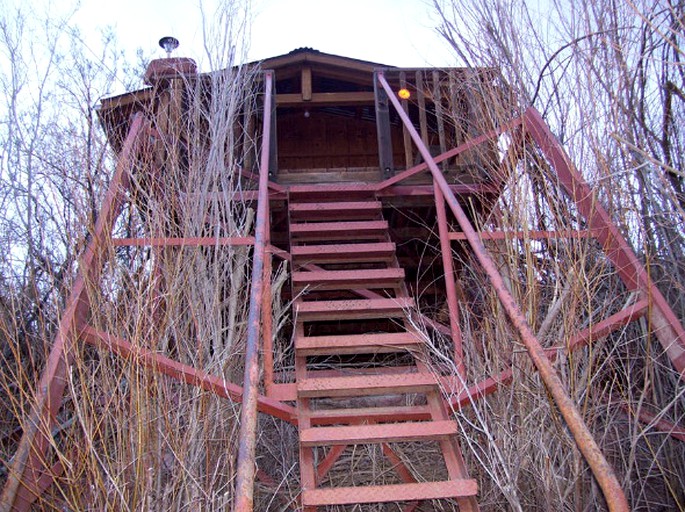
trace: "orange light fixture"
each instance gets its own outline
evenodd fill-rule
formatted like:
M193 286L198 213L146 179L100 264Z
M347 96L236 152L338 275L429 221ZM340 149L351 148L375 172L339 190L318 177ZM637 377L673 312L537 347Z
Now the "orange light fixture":
M403 88L398 91L398 95L401 99L405 100L410 98L411 94L409 90L405 88Z

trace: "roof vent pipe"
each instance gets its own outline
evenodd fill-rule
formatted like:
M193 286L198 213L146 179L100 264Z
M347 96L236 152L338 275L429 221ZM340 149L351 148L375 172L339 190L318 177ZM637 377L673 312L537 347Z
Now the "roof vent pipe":
M180 43L175 37L169 36L164 36L159 41L159 46L164 49L167 54L167 58L171 58L171 52L177 49Z

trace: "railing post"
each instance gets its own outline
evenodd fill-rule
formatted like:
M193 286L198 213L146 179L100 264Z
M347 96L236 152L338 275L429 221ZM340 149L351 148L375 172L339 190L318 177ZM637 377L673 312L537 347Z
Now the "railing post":
M390 178L394 173L392 138L389 111L389 105L388 96L386 92L383 88L378 86L378 80L374 80L375 107L378 145L379 163L383 178L386 179Z
M463 359L462 334L459 322L459 308L456 290L453 259L447 222L444 197L437 183L434 182L434 192L440 242L448 309L451 336L454 347L454 360L458 375L462 383L466 386L466 372Z
M235 491L234 512L251 512L253 508L253 499L255 472L255 459L257 428L257 402L259 390L259 342L261 331L261 318L263 298L265 254L269 236L269 224L268 219L269 209L268 184L270 164L273 97L273 71L264 71L264 107L263 128L258 195L258 199L249 311L247 333L243 390L243 400L240 421L239 441Z

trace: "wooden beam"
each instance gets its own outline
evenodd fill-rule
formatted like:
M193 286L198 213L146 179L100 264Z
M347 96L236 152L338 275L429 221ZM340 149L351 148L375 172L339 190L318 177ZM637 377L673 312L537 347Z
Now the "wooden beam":
M301 87L302 101L306 101L308 102L312 100L312 73L310 67L303 67L301 71Z
M406 126L403 125L403 142L405 157L405 165L407 169L413 165L413 147L411 137ZM407 89L407 84L406 73L402 70L399 75L400 77L400 85L401 89ZM409 110L408 102L406 99L402 99L401 105L403 110L408 114Z
M419 112L419 118L421 138L425 145L429 146L427 121L426 106L426 101L424 89L424 76L423 71L416 71L415 79Z
M435 69L432 73L433 87L433 99L435 106L435 111L439 140L440 150L441 154L446 152L446 139L441 100L441 95L442 93L440 79L440 73ZM443 171L446 167L446 161L442 165Z
M394 173L391 125L390 124L389 101L388 96L384 89L378 85L377 81L374 81L374 95L379 157L380 168L384 179L390 178Z
M304 88L302 93L284 93L276 95L276 102L277 106L295 106L303 104L306 101L307 105L329 105L333 104L342 106L359 105L372 105L374 101L374 92L345 92L317 93L311 92L311 96L309 100L304 99Z

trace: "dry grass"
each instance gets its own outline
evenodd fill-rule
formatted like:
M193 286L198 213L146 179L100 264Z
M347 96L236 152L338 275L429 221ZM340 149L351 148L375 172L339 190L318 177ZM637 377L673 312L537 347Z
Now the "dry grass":
M180 383L141 366L135 357L125 358L79 343L67 375L67 389L54 431L48 460L62 462L66 470L36 503L39 510L225 510L231 506L240 406L206 391ZM256 108L254 70L231 67L242 57L240 47L224 48L215 34L210 34L218 48L210 48L217 71L177 85L173 91L158 91L162 100L155 108L184 103L176 130L170 130L162 112L148 112L162 136L153 149L154 159L137 161L128 202L117 222L114 237L238 237L252 234L254 213L251 206L240 199L240 192L246 185L237 172L245 154L254 154L259 141L244 139L236 128L246 110ZM106 247L101 278L87 284L92 308L89 324L133 344L233 382L241 381L251 258L251 248L216 245L208 247ZM8 290L0 327L4 343L0 385L4 423L1 430L3 469L12 456L34 399L33 390L52 339L61 303L41 310L31 342L21 341L25 304L15 300L23 294ZM221 36L235 45L246 16L237 2L216 15L233 26L224 26Z
M685 444L636 419L634 412L643 409L681 425L685 422L684 387L643 319L567 355L563 349L572 335L636 300L621 283L596 243L587 239L543 241L524 239L485 243L544 347L560 347L556 369L617 473L634 510L685 510ZM177 382L102 350L78 345L49 453L52 461L62 461L66 471L37 503L38 510L227 510L231 505L240 407L213 394ZM455 244L454 256L463 269L458 281L466 295L460 306L469 384L512 368L513 383L455 413L461 427L461 442L472 476L479 480L481 510L598 510L604 501L562 420L512 329L486 278L467 251ZM467 47L446 28L445 35L465 59L501 66L512 95L470 84L471 98L482 98L480 124L472 125L470 136L500 124L532 99L558 113L557 126L573 143L574 157L634 246L681 319L684 315L682 205L668 169L683 172L678 160L659 159L644 145L621 112L574 111L564 99L558 79L538 83L512 31L501 31L500 46ZM199 248L108 248L103 278L90 284L93 327L235 383L241 380L250 255L244 247L219 246ZM187 82L186 112L176 134L158 126L169 137L158 143L158 160L137 167L130 202L116 227L117 236L242 236L252 232L254 211L233 196L245 186L234 170L258 145L233 129L247 105L255 109L254 78L245 68L236 73L216 72L203 81ZM27 424L25 418L35 400L33 390L50 345L69 282L70 264L64 264L65 277L34 263L47 277L22 288L2 274L0 332L3 360L0 375L0 459L6 467ZM487 166L488 154L470 153L491 180L504 179L506 189L488 214L477 219L479 229L582 229L575 207L561 194L550 168L532 147L521 145L517 157L496 168ZM300 491L296 428L272 418L260 415L257 464L266 473L256 487L255 510L293 510ZM343 485L397 480L379 448L347 450L341 460L351 471L331 472L328 482ZM274 301L277 308L277 369L287 371L293 366L287 338L288 307L278 301L279 289L287 276L285 268L274 273ZM392 447L414 475L438 475L437 451L394 443ZM451 342L417 323L427 336L426 361L440 374L454 374L455 367L447 355ZM231 47L231 31L209 32L212 70L230 67L241 52ZM465 13L476 17L492 14L488 35L493 38L508 11L480 7ZM582 107L613 104L605 89L585 98L577 90L568 95ZM596 49L577 62L575 77L595 77L586 63ZM91 201L74 201L75 218L87 219ZM420 510L455 510L455 504L422 503ZM463 122L447 104L445 114L456 126ZM587 129L599 120L600 127L615 126L615 132ZM380 504L364 510L395 510ZM514 142L501 138L501 151ZM436 254L437 240L426 240ZM246 30L242 20L232 30Z
M658 413L660 417L682 424L685 405L681 381L643 318L568 354L565 349L573 335L635 302L638 298L623 285L597 243L589 238L538 240L528 236L484 243L543 347L558 348L555 368L622 483L634 510L684 510L685 498L682 491L685 480L685 444L656 429L655 423L644 424L636 420L635 412L641 408ZM460 303L468 386L510 368L513 372L512 384L455 412L462 429L462 445L473 476L479 480L481 510L602 510L604 499L522 344L518 340L488 279L471 253L454 244L454 258L462 270L458 279L465 296ZM552 171L532 146L520 146L517 160L490 170L495 174L506 168L504 192L486 217L476 215L479 229L512 231L547 230L582 230L586 225L574 206L561 192ZM439 374L457 374L449 352L452 343L419 322L416 327L425 332L434 371ZM512 109L491 112L481 131L506 120ZM610 212L619 222L632 213L623 209ZM612 204L622 204L620 194L613 194ZM655 260L647 261L648 269L660 268Z

